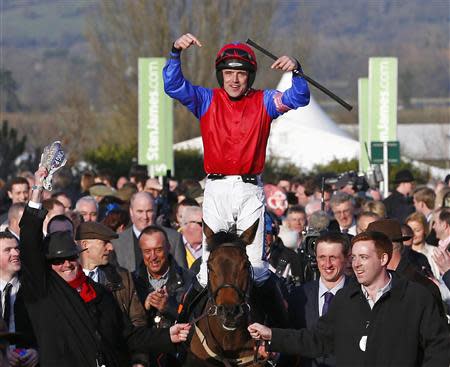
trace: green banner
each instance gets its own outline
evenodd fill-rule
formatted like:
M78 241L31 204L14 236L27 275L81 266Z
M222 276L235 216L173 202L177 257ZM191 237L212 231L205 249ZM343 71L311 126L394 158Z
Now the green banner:
M393 141L397 140L397 83L398 65L397 58L387 57L375 57L369 59L369 127L369 141Z
M138 63L138 80L139 94L138 98L139 108L138 151L138 164L147 165L149 169L149 175L153 177L160 176L165 176L168 169L174 174L173 143L173 100L165 94L163 85L162 70L166 62L165 58L139 58Z
M369 137L369 112L368 107L369 99L368 82L368 78L358 78L358 110L359 132L360 153L359 158L359 172L367 172L370 166L368 152L370 146Z

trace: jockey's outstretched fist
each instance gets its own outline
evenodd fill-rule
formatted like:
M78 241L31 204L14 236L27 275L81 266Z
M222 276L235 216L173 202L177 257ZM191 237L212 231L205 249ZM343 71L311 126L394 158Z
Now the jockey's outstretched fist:
M175 41L173 46L177 49L180 50L184 50L188 48L193 45L195 45L199 47L202 47L202 45L198 39L193 35L189 33L186 33L180 37Z

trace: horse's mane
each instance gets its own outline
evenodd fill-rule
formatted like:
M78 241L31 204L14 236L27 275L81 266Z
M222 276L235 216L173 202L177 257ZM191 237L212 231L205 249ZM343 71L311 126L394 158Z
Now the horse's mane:
M232 244L238 247L245 248L245 244L239 236L235 232L227 231L221 231L214 234L207 239L207 249L210 253L219 247L224 244Z

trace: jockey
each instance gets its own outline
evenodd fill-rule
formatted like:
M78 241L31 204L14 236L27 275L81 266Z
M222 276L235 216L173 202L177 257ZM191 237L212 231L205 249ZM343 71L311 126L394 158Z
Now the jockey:
M257 63L254 51L247 45L239 42L227 44L219 50L215 63L216 75L220 88L210 89L193 85L182 75L180 53L193 45L201 47L200 41L191 34L187 33L178 38L173 45L170 57L163 71L165 92L185 105L199 120L204 149L204 168L207 175L204 194L203 211L203 221L215 232L222 230L226 231L235 226L239 234L248 228L259 218L259 227L253 243L247 247L247 254L254 270L254 287L270 297L270 292L276 292L267 261L264 255L264 222L265 200L261 175L264 167L267 143L270 131L271 121L289 110L304 106L309 103L309 89L305 79L293 73L292 87L284 92L273 90L256 90L251 88L256 76ZM207 286L207 262L209 254L204 237L203 244L202 262L197 278L199 283L192 287L185 300L186 307L200 289ZM282 56L273 63L271 68L287 72L301 69L299 62L289 56Z

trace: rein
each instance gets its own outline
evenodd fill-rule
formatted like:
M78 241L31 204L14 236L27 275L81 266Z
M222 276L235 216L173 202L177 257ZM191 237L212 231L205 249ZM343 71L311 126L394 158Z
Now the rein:
M239 366L242 367L253 365L263 365L268 359L262 359L258 360L258 344L254 344L254 353L240 358L227 358L223 356L224 352L219 343L212 333L209 321L209 317L221 317L225 312L225 306L221 305L217 305L216 300L218 293L221 289L230 288L234 290L242 302L233 306L241 308L235 318L236 320L250 313L251 309L249 302L253 276L253 269L248 259L244 248L238 245L231 243L225 243L215 249L227 247L239 248L245 254L248 272L248 276L246 289L241 289L234 284L228 283L223 283L213 291L208 280L208 300L205 310L201 315L191 321L190 325L194 326L195 333L207 355L216 360L224 364L225 367ZM196 323L207 317L207 333L212 339L215 349L219 349L218 353L214 352L211 347L207 342L207 338L200 328ZM226 331L227 329L222 322L222 326ZM208 278L209 280L209 265L208 267ZM213 250L211 254L215 251Z

